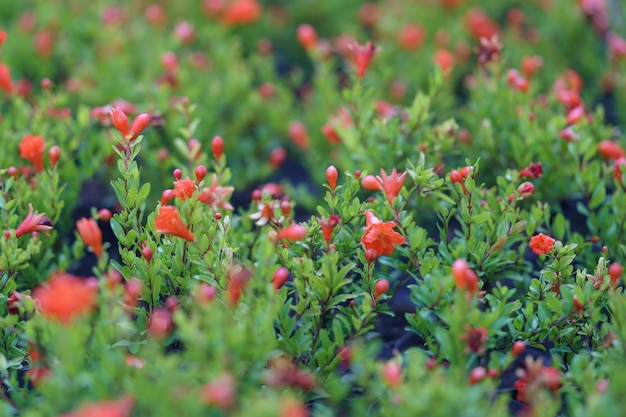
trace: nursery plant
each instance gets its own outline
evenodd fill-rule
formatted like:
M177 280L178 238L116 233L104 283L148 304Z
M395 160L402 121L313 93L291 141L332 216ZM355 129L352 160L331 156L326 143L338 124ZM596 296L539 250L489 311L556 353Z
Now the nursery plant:
M0 3L0 285L0 415L5 416L304 416L622 416L625 396L626 299L623 292L623 266L626 260L626 160L622 130L624 48L621 2L602 1L344 1L292 2L251 0L157 1L53 1Z

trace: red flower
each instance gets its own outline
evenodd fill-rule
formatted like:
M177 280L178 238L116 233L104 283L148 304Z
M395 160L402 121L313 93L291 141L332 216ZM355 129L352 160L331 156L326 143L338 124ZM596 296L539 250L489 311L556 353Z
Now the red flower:
M543 173L543 168L541 163L532 163L532 161L529 165L520 171L519 176L520 180L522 178L526 178L535 179L541 177Z
M126 395L116 400L101 401L85 404L74 411L69 413L64 413L58 417L130 417L134 404L135 400L131 397Z
M88 314L96 307L98 286L94 279L83 279L64 273L58 273L52 277L49 281L36 288L33 293L33 297L36 301L40 314L45 317L67 324L71 323L75 318Z
M530 238L530 247L534 253L538 255L542 254L546 254L551 251L554 247L555 239L541 233L540 233Z
M175 188L174 187L173 193L175 196L184 201L188 198L192 197L195 190L195 183L191 179L187 177L187 178L178 180L173 183Z
M377 177L377 178L382 185L384 191L390 204L394 198L399 194L401 190L407 175L407 171L399 175L398 174L396 168L393 168L391 173L388 176L385 171L381 168L381 176Z
M394 250L394 245L400 245L405 243L405 238L400 234L394 231L395 226L395 222L383 222L368 210L366 213L366 226L365 231L361 239L361 242L366 251L371 249L375 251L378 256L387 255L391 255Z
M353 42L347 46L352 51L353 57L353 61L357 68L357 74L360 78L364 77L368 67L373 57L381 48L376 47L373 42L369 41L364 45L360 45L355 42Z
M32 163L36 167L38 171L43 171L43 156L45 148L45 142L42 136L37 136L29 134L23 135L19 148L20 156L25 159Z
M9 67L5 64L0 62L0 88L4 90L8 93L11 93L13 89L13 85L12 81Z
M608 140L602 140L598 145L598 152L607 160L616 160L622 157L624 157L625 153L622 147L618 144L612 141Z
M261 15L262 11L261 7L256 0L236 0L223 10L220 18L223 23L229 26L234 25L241 25L254 23Z
M465 353L475 353L482 356L485 352L485 348L488 340L488 328L478 328L466 326L464 334L460 338L461 341L465 342Z
M16 232L16 237L19 238L20 236L34 232L52 230L51 220L45 217L45 213L34 213L33 209L32 204L29 203L29 213L17 229Z
M156 232L161 233L168 234L182 238L188 241L194 241L195 239L193 234L186 226L181 219L177 208L172 206L164 206L159 209L159 213L155 221Z
M78 233L85 244L90 247L97 257L101 257L102 253L102 233L96 221L92 218L88 219L82 218L76 222L76 226Z
M320 224L323 236L328 245L330 243L332 237L332 233L334 229L339 222L340 218L336 215L330 215L328 219L322 218L320 220Z

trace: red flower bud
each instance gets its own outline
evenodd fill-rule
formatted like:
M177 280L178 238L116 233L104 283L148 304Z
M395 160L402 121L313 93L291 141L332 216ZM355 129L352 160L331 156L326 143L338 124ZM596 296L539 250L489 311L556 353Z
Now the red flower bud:
M368 263L370 264L374 262L379 256L378 252L374 249L367 249L365 253L365 257Z
M513 344L511 351L511 355L515 357L520 355L521 354L525 351L526 345L523 341L519 340Z
M390 360L383 365L382 375L383 379L387 385L391 388L396 388L400 386L402 382L402 368L400 364L395 360Z
M517 191L520 197L524 199L532 196L533 195L535 190L534 185L530 182L527 181L522 183L518 186Z
M207 168L203 165L198 165L195 170L195 173L196 179L198 183L202 182L205 177L207 173Z
M473 385L481 381L487 376L487 372L485 368L481 366L477 367L476 367L470 372L469 379L469 383Z
M375 176L371 175L367 175L361 179L361 186L366 190L370 191L374 191L381 190L383 186L382 185L382 184Z
M202 282L196 289L194 293L194 298L197 303L203 305L207 304L212 301L217 297L217 289L213 286L209 285L208 283Z
M317 40L317 34L315 30L311 25L307 24L300 24L297 29L297 37L299 42L306 50L310 50L314 48L316 44Z
M49 155L50 164L52 168L55 168L59 159L61 154L61 150L60 147L55 145L50 148L48 153Z
M174 323L173 324L172 316L171 312L167 309L163 307L156 307L150 316L148 324L148 333L152 336L156 338L161 339L167 336L173 327Z
M118 107L114 107L116 108L111 109L110 114L112 124L119 133L125 138L129 132L129 123L128 118L124 112Z
M289 278L289 271L288 269L284 267L279 267L274 273L272 281L272 284L275 290L279 290Z
M142 249L142 255L147 262L150 264L153 257L153 251L150 247L146 246Z
M338 177L338 173L337 169L333 166L332 165L327 168L326 173L326 178L330 187L332 192L334 192L336 185Z
M130 135L129 140L132 140L139 136L144 129L149 125L151 119L150 115L144 113L137 116L134 120L132 124L128 135Z
M111 220L112 215L111 211L107 209L100 209L97 214L98 218L103 221L107 222Z
M388 291L390 286L388 280L384 279L380 279L382 280L377 281L374 287L374 298L377 299Z
M608 271L610 276L612 286L614 287L617 285L617 281L621 278L623 273L623 269L622 265L616 262L613 262L609 267Z
M306 228L299 224L293 224L278 232L277 237L278 240L283 239L294 241L298 241L302 240L306 237L308 232Z
M214 136L211 142L211 148L214 156L216 160L220 159L223 153L224 149L224 143L223 139L219 136Z

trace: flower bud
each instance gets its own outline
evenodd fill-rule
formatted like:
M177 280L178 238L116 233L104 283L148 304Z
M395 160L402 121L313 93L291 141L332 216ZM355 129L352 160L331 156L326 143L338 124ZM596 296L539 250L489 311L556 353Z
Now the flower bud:
M330 187L331 191L334 192L336 185L338 177L338 173L337 169L333 166L332 165L327 168L326 173L326 178Z
M223 139L219 136L214 136L211 142L211 148L214 156L216 160L220 160L224 150L224 143Z
M142 249L142 255L147 262L150 263L151 263L153 256L153 251L150 247L146 246Z
M272 283L273 286L275 290L279 290L289 278L289 271L288 269L284 267L280 267L280 268L276 270L273 276Z
M530 197L534 194L535 190L534 185L530 182L527 181L522 183L518 186L517 191L520 197L523 199Z
M128 118L126 115L119 107L115 107L110 111L111 123L120 134L125 138L129 132L129 123Z
M365 190L372 191L382 190L382 185L381 183L375 176L371 175L367 175L361 179L361 185Z
M52 168L55 168L59 159L61 154L61 150L60 147L55 145L50 148L48 154L49 154L50 164Z
M207 168L203 165L198 165L195 170L195 174L197 182L199 183L203 181L207 173Z
M377 299L384 294L389 290L389 281L385 279L380 279L382 280L377 281L374 287L374 298Z
M297 29L297 38L299 42L306 50L310 50L314 48L316 44L317 40L317 34L315 30L311 25L307 24L300 24Z

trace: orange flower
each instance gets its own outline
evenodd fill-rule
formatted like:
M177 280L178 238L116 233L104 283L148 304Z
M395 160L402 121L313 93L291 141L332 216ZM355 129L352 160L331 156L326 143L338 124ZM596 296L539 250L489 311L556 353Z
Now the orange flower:
M30 134L26 134L19 145L20 156L25 159L32 163L36 167L38 171L43 171L43 155L45 148L45 144L44 140L42 136L35 136Z
M541 233L540 233L530 238L530 247L534 253L538 255L542 254L546 254L551 251L554 247L555 239Z
M375 250L378 256L385 255L390 255L393 253L395 244L401 245L405 243L405 238L401 235L393 230L395 227L395 222L383 222L368 210L366 213L366 226L365 231L361 239L362 244L366 250Z
M385 171L381 168L381 176L376 179L381 183L386 195L389 202L391 204L393 200L399 193L407 176L407 172L405 172L400 175L398 175L396 168L393 168L391 173L388 176Z
M74 411L69 413L64 413L58 417L126 417L130 416L135 402L133 398L127 395L115 400L102 401L85 404Z
M170 206L164 206L160 208L159 213L155 221L156 232L168 234L182 238L188 241L194 241L195 239L193 234L182 221L177 208Z
M261 15L262 11L261 7L256 0L236 0L226 7L221 14L221 21L228 26L235 25L241 25L254 23Z
M212 186L203 188L198 200L211 206L213 210L217 212L221 208L232 211L234 208L227 200L234 191L234 187L230 186L223 187L218 185L218 179L216 174L214 172L211 185Z
M41 231L46 231L52 229L51 220L45 217L45 213L34 213L33 209L32 204L29 203L29 213L17 229L16 232L16 237L18 238L25 234Z
M83 279L64 273L57 273L47 282L36 288L33 293L33 297L36 301L40 314L45 317L56 320L64 324L69 324L75 318L89 313L96 307L97 301L97 293L98 289L96 280L90 279Z
M175 196L182 200L186 200L192 196L195 190L195 184L191 179L187 177L187 178L178 180L173 183L175 188L173 192Z
M97 257L101 257L102 253L102 233L96 221L92 218L89 219L85 218L81 218L76 222L76 226L78 233L85 244L90 247Z

